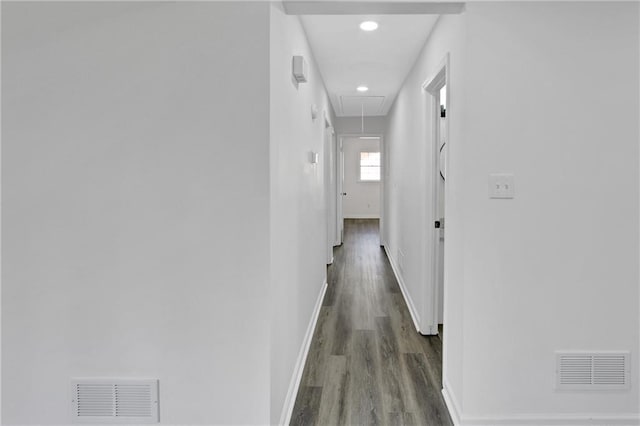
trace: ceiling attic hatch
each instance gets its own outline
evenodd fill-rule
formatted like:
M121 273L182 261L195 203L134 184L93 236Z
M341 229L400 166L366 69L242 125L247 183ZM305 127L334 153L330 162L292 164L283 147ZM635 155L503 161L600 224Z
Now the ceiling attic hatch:
M383 107L384 109L385 96L356 96L342 95L340 98L340 108L341 116L350 117L359 117L364 114L366 116L375 116L384 115Z

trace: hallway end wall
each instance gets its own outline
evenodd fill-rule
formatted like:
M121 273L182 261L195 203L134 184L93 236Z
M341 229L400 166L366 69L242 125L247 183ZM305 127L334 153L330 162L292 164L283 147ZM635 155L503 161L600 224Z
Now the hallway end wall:
M335 123L335 118L320 74L298 17L284 14L280 5L272 3L270 25L270 194L271 210L270 218L271 250L271 298L272 302L271 325L271 424L279 424L281 413L296 395L291 395L292 377L302 365L297 365L298 357L321 290L326 279L327 222L324 181L324 145L325 123L322 112L327 111L330 122ZM293 55L303 55L309 66L308 82L296 85L292 80L291 65ZM311 164L310 152L318 152L320 160L317 164ZM316 105L320 114L314 121L311 116L311 105Z
M381 143L380 140L363 140L356 137L352 138L346 137L343 138L344 164L344 183L343 190L346 194L343 199L343 214L344 218L357 219L380 218L380 200L381 198L379 181L360 181L360 152L380 152Z

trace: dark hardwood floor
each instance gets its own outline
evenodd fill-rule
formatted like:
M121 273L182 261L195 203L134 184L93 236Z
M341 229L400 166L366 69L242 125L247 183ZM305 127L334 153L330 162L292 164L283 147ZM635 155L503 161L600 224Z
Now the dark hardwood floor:
M378 220L345 220L344 244L334 249L334 262L328 269L328 286L312 341L290 425L452 425L441 394L442 341L436 336L426 337L417 333L384 250L379 246Z

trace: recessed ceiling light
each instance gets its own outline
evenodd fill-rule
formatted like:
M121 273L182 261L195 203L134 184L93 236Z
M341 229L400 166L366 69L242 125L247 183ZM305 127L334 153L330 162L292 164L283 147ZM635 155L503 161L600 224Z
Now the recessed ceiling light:
M360 28L364 31L373 31L377 29L378 27L378 23L374 21L365 21L360 24Z
M370 89L366 86L362 85L356 88L357 91L361 92L365 92L369 90Z

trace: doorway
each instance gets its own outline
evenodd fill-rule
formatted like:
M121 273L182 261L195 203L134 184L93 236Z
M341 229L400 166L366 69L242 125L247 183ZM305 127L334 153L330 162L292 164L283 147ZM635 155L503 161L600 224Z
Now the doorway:
M336 141L335 132L328 118L328 114L325 114L325 120L324 143L323 149L324 153L324 182L325 194L326 216L326 265L333 264L333 247L339 244L336 240L337 216L336 193L337 189L336 178Z
M447 116L446 99L447 87L445 83L439 91L436 103L437 107L436 114L440 116L436 118L437 137L435 139L436 159L437 163L436 172L437 170L435 189L435 203L437 212L436 217L438 218L434 224L436 231L435 251L436 255L436 311L438 330L438 334L442 336L444 330L443 319L444 303L444 261L445 229L445 196L446 170L446 157L448 136L447 133Z
M450 87L448 83L448 55L434 77L426 81L423 87L430 96L430 114L429 121L432 125L432 136L429 142L432 158L432 171L430 175L432 194L432 221L427 222L433 231L427 234L432 236L432 252L430 264L432 265L431 283L427 287L432 290L426 292L426 305L432 314L428 316L427 321L423 328L429 334L439 334L443 339L444 329L445 258L446 224L446 201L447 156L449 144Z
M338 235L341 243L343 242L344 226L344 219L378 219L380 224L379 235L381 235L383 219L382 209L383 185L383 139L381 135L368 135L341 135L339 139L337 161L338 165L337 170L338 198L337 202L338 212Z

